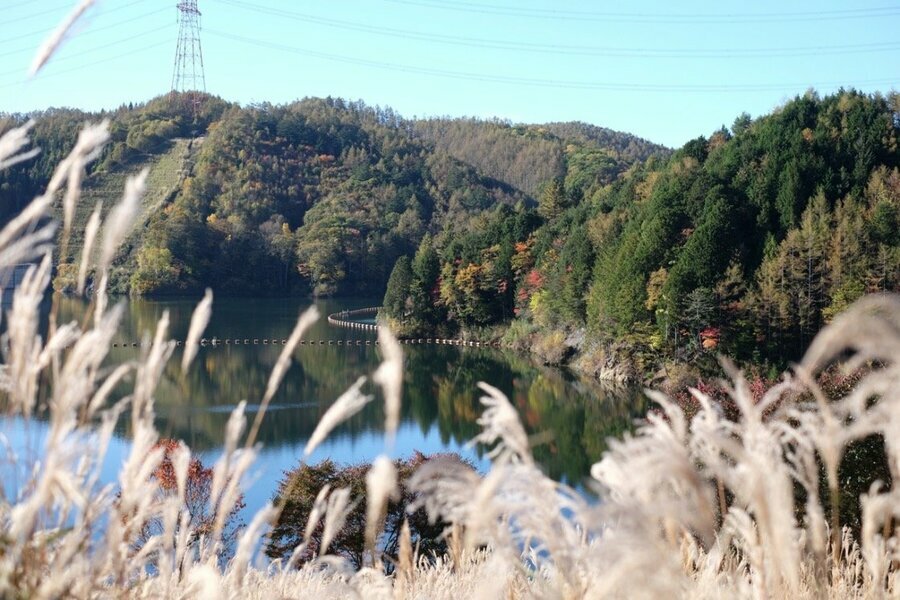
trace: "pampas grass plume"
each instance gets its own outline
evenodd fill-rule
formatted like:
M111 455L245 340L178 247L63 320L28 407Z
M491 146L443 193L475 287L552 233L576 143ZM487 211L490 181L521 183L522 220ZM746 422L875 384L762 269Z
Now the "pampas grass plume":
M213 291L207 287L203 298L198 304L193 312L185 343L181 366L182 372L186 373L190 365L197 353L199 348L199 342L203 332L208 325L212 312Z
M310 456L315 449L337 425L359 412L366 404L372 400L374 396L361 394L360 389L367 379L363 375L330 406L317 425L304 448L304 457Z
M66 18L51 34L42 44L34 57L31 65L29 69L29 75L34 76L48 61L61 45L72 28L78 20L95 2L95 0L81 0L73 9Z

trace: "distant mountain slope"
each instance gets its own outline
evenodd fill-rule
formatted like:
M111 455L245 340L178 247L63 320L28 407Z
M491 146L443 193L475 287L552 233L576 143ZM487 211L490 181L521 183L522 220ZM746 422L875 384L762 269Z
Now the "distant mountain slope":
M672 150L666 147L625 132L618 131L583 122L574 121L570 122L554 122L538 126L565 141L592 145L607 150L618 159L628 163L643 162L652 155L667 156L671 154Z
M266 104L241 107L207 95L196 110L184 96L165 96L107 113L92 114L62 109L40 113L34 142L46 150L42 158L0 173L0 192L6 220L45 186L55 164L72 145L82 122L110 118L110 142L101 157L88 169L69 252L58 267L57 287L71 288L82 245L83 230L97 202L102 201L104 214L120 199L126 176L148 166L147 192L138 225L114 265L111 289L123 293L148 294L193 292L209 285L224 293L280 293L309 290L316 294L381 293L397 257L411 255L427 235L439 244L479 225L498 207L531 206L549 181L564 185L570 195L589 196L610 183L638 160L664 149L630 136L582 124L554 125L548 128L468 120L405 121L393 112L339 99L307 99L278 107ZM21 123L25 115L5 119Z
M629 134L577 122L540 125L516 125L496 120L437 118L410 122L414 134L434 145L435 148L471 165L489 177L502 181L535 198L539 196L543 185L552 179L566 177L568 163L575 157L584 157L588 152L592 157L594 178L598 184L608 184L635 163L642 162L654 154L666 156L670 153L668 149Z

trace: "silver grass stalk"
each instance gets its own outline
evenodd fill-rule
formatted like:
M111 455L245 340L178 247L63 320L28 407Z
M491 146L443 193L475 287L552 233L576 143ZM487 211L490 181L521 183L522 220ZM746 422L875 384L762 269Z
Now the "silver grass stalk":
M186 373L191 363L198 352L200 339L209 322L212 312L213 291L207 287L203 298L198 304L193 312L187 336L185 342L181 365L182 372Z
M250 524L243 532L240 537L232 564L231 577L240 580L244 576L253 556L254 549L256 548L266 526L276 518L279 511L269 502L255 514Z
M226 437L223 455L214 465L210 497L209 501L215 515L209 549L214 554L220 550L221 536L228 518L241 495L240 485L242 480L255 460L258 453L252 448L237 449L240 438L246 426L244 411L246 404L243 400L232 413L226 426Z
M65 262L68 258L68 246L77 203L81 195L81 188L85 167L98 156L109 137L109 120L105 119L98 124L86 124L79 134L73 149L69 154L57 167L51 178L44 196L52 197L63 182L67 180L67 188L63 198L63 232L59 252L61 261Z
M479 382L478 387L488 394L479 400L487 408L477 422L481 426L483 431L469 442L469 446L478 443L488 445L497 444L488 454L491 458L502 461L515 460L531 463L532 459L528 437L521 424L517 412L502 392L496 388L484 382Z
M170 459L172 463L179 497L183 499L186 495L188 471L192 456L189 448L183 442L179 441L177 447L170 455Z
M264 416L271 400L274 396L283 378L291 364L291 358L296 347L299 343L307 329L319 318L319 311L314 305L300 315L297 322L281 352L277 361L271 372L263 398L255 418L246 442L247 447L251 446L255 441Z
M399 538L398 549L398 556L397 573L398 587L402 590L403 586L411 582L414 575L416 559L413 549L411 537L411 533L408 519L404 519Z
M381 455L375 459L366 475L367 499L365 538L366 547L372 555L374 564L381 562L376 559L376 545L377 537L383 523L389 500L398 500L399 494L396 465L386 456Z
M384 395L385 407L385 433L388 446L392 446L396 435L400 417L403 374L403 354L400 344L385 325L378 328L378 338L380 346L384 353L384 359L372 376L373 381L382 387Z
M200 565L190 570L187 580L187 586L185 590L186 597L195 598L198 600L218 600L227 597L223 585L222 579L216 567L212 565L204 564L206 565Z
M53 407L61 414L76 411L87 410L86 418L93 416L111 392L116 382L131 370L126 366L120 366L115 369L109 378L98 387L98 382L103 364L107 356L111 341L119 326L124 307L120 304L105 314L95 327L80 335L60 370L53 392ZM92 399L95 389L97 397Z
M228 518L241 496L241 481L245 477L256 458L257 454L253 449L242 449L236 453L236 457L229 463L230 471L226 473L224 488L216 506L216 510L211 541L215 544L219 543Z
M27 262L50 251L56 224L49 222L43 226L38 225L45 219L52 201L51 197L40 196L31 202L0 231L0 266L9 267L20 263Z
M103 318L107 308L108 300L107 289L109 277L108 272L101 272L99 282L95 285L94 296L94 303L95 305L93 318L95 323L100 322Z
M157 329L149 349L142 349L143 356L136 369L134 393L132 399L132 421L135 425L139 419L146 419L152 423L154 406L153 394L159 382L165 367L175 348L175 343L166 338L169 324L169 316L168 311L164 311L157 325ZM146 348L146 344L142 344L143 348Z
M221 457L214 467L213 478L210 495L211 506L215 507L225 486L239 440L246 426L246 419L245 415L246 401L241 401L232 412L226 425L223 453Z
M862 551L871 579L876 586L880 596L885 596L882 592L886 577L890 569L890 556L887 546L889 542L885 540L881 530L884 524L900 516L900 495L895 491L881 494L882 482L874 482L868 492L861 495L860 500L863 518L861 534Z
M75 156L70 165L66 191L63 197L63 230L67 235L71 230L72 223L74 219L77 204L81 196L82 181L84 176L85 165L81 157ZM61 248L61 252L67 252L68 248ZM65 239L63 245L68 244L68 239ZM68 256L61 256L64 260Z
M291 358L294 350L306 331L319 317L319 313L316 306L312 306L299 316L298 320L292 332L282 350L269 378L263 400L266 403L271 400L278 388L291 363Z
M34 57L29 70L29 75L34 76L48 61L64 41L67 35L72 29L74 25L90 7L94 4L95 0L81 0L73 9L69 14L42 44Z
M157 561L160 577L168 581L175 570L176 563L174 550L177 544L178 534L178 527L181 516L188 511L181 508L184 504L184 497L180 495L174 497L164 498L161 510L162 527L160 556Z
M84 292L88 269L91 263L95 240L100 228L101 221L102 201L99 201L96 205L94 210L89 218L85 228L82 252L77 279L77 293L81 296Z
M350 488L338 488L331 493L328 497L327 505L319 555L324 556L327 552L331 542L343 526L347 518L356 505L350 501Z
M361 410L366 404L372 400L374 396L361 394L360 390L366 379L363 375L330 406L320 420L304 448L304 458L309 457L315 449L328 435L335 427Z
M34 119L29 119L26 123L21 126L12 129L0 136L0 171L18 163L29 159L39 154L40 150L35 148L25 152L19 152L31 142L28 133L35 123Z
M303 537L303 541L295 548L285 566L285 571L291 571L299 560L307 548L312 535L316 527L327 509L327 498L330 492L331 488L330 484L325 484L319 491L314 502L305 526Z
M45 255L39 266L33 266L28 269L20 285L14 293L13 303L5 336L8 341L6 360L7 374L12 385L9 391L10 404L13 411L29 417L34 409L38 394L38 382L40 371L39 357L43 347L38 331L39 306L49 283L51 264L49 255Z
M105 378L100 386L90 399L88 406L88 416L94 415L100 408L104 406L110 395L114 389L133 368L133 364L125 363L117 366L113 372Z
M109 137L109 119L104 119L98 123L86 123L79 133L76 143L72 150L56 167L44 193L41 197L51 200L60 188L70 177L74 168L82 168L98 157Z
M110 212L104 224L104 234L99 267L100 272L107 272L121 244L130 232L139 213L140 202L146 188L146 179L149 172L149 168L145 168L137 175L128 177L125 186L125 192L122 199Z

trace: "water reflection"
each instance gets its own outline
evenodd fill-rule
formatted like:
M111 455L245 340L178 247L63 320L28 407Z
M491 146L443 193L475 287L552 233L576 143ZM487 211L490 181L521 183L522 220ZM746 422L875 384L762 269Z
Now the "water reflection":
M635 390L604 387L558 370L537 366L525 357L499 350L449 346L405 346L406 360L402 422L397 449L420 448L424 451L458 450L479 431L476 420L482 411L476 382L486 381L505 392L518 410L529 433L546 433L548 440L534 448L535 457L551 477L577 484L587 475L591 464L600 457L608 437L621 435L646 409L645 399ZM282 346L260 345L225 345L201 347L193 368L185 375L180 370L180 348L166 368L156 394L157 424L162 436L182 439L200 453L220 449L230 412L240 400L248 401L248 412L255 411ZM259 434L266 456L281 456L289 468L326 409L358 376L370 374L381 360L378 346L323 345L297 347L293 363L267 414ZM296 299L217 299L205 337L267 339L287 337L305 303ZM129 300L116 342L130 344L153 330L165 310L169 310L171 337L184 340L195 300ZM376 443L384 426L381 402L374 402L334 431L326 450L338 460L361 457L360 446L373 449L362 453L362 459L371 459L381 450ZM306 336L308 340L373 339L373 334L331 327L322 318ZM79 299L61 298L60 322L81 317L86 307ZM373 304L371 298L354 301L319 301L322 314ZM112 348L109 360L119 362L136 357L140 348ZM118 434L128 439L130 420L122 418ZM370 386L368 391L380 399L380 392ZM483 451L475 448L473 458Z

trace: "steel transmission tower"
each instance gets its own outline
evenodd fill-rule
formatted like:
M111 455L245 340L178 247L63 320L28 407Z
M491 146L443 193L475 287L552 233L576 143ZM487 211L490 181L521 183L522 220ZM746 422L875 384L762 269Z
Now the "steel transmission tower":
M198 109L201 100L200 93L205 93L205 79L200 38L200 20L201 14L197 5L197 0L179 0L177 6L179 13L178 17L179 33L174 64L172 84L172 92L183 92L188 94L188 98L194 112Z

